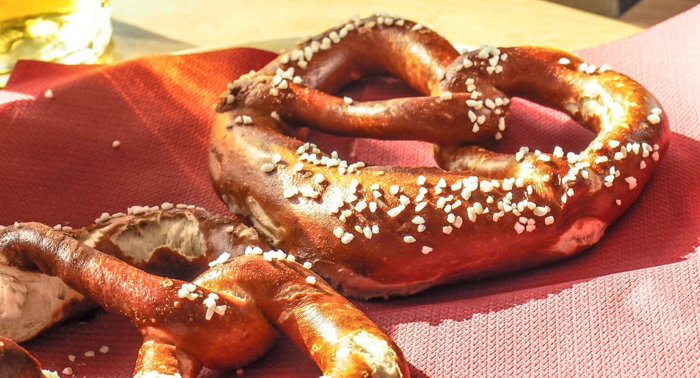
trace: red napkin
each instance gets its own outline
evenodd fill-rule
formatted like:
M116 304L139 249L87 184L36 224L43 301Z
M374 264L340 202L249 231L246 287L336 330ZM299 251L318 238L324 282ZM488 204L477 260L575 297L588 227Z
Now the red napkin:
M674 132L668 153L639 200L606 234L599 244L581 255L561 263L502 278L435 289L413 297L355 303L390 334L404 351L415 377L514 376L700 376L700 268L696 254L700 235L700 127L696 124L700 118L700 6L629 39L580 52L583 57L599 67L603 62L643 83L662 101ZM197 204L218 212L225 212L210 187L206 165L207 126L212 116L211 105L227 83L244 72L261 67L274 55L249 48L183 56L156 56L105 67L77 67L35 62L20 62L6 90L0 92L0 224L29 220L83 226L104 212L122 211L131 205L154 205L165 201ZM80 322L69 322L24 345L50 369L73 368L76 376L125 377L131 373L140 337L126 320L100 312ZM521 144L550 152L556 144L571 150L584 147L593 136L560 114L523 101L513 101L513 124L496 148L514 152ZM315 133L312 137L325 147L339 150L346 158L378 163L418 165L433 164L428 144L412 142L386 142L332 137ZM321 375L316 366L284 338L268 356L246 368L246 375L261 377L312 377ZM354 98L363 100L412 94L404 87L397 88L381 81L347 88ZM89 358L82 353L108 345L111 351ZM203 372L205 377L232 376L233 372ZM52 89L54 98L45 98L45 90ZM110 147L115 140L122 141L118 149ZM79 356L75 362L68 361L68 354Z

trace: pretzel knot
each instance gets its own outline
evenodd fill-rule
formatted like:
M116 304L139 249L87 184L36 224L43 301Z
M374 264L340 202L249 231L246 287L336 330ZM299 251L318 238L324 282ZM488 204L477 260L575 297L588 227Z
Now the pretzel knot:
M233 211L251 216L257 229L275 245L314 262L314 270L350 295L366 297L410 294L435 285L524 269L572 255L598 242L607 227L635 201L667 148L670 136L668 122L658 102L637 82L604 66L599 68L563 51L532 47L497 48L488 46L460 55L449 42L420 24L387 16L375 16L350 22L302 42L261 69L233 81L217 106L219 113L211 134L210 173L217 192ZM510 98L516 96L556 109L598 134L584 151L567 153L558 147L550 154L522 147L515 155L491 152L477 144L502 137L508 125ZM298 125L338 135L395 140L419 140L434 143L437 168L370 167L361 162L350 163L299 138ZM364 102L332 95L351 81L374 74L386 74L400 78L423 96Z

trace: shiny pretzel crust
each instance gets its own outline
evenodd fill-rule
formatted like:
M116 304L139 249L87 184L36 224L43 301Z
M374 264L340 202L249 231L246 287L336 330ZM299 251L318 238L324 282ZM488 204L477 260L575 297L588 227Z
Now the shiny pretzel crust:
M36 223L17 224L0 230L0 263L26 271L58 277L67 285L109 311L130 318L144 337L134 372L135 377L169 376L196 377L202 366L218 369L238 368L258 359L271 348L276 339L277 329L290 336L303 351L308 354L328 377L364 376L409 377L408 368L402 353L390 338L360 311L312 272L281 251L262 252L267 244L259 239L256 232L238 219L210 214L203 210L159 209L136 215L123 215L77 231L61 231ZM130 264L170 274L165 277L152 275ZM175 275L198 276L191 283L170 277ZM143 246L155 247L149 253L142 253ZM85 243L110 252L101 252Z
M258 230L275 246L314 262L314 270L347 294L361 298L411 294L435 285L496 275L529 268L571 256L593 245L603 236L605 229L635 201L668 147L670 129L659 103L639 83L606 67L590 66L575 55L554 49L534 47L497 48L488 46L460 55L446 40L424 27L406 20L378 16L354 20L303 42L254 73L244 75L231 84L217 106L219 113L211 133L209 169L216 191L232 211L250 216ZM583 152L566 154L558 149L551 153L523 149L514 155L493 153L477 145L503 135L510 120L510 96L518 96L562 111L598 135ZM438 168L370 167L345 161L296 137L298 124L338 135L387 139L408 139L434 142ZM425 97L363 102L331 95L350 81L372 74L389 74L404 80Z

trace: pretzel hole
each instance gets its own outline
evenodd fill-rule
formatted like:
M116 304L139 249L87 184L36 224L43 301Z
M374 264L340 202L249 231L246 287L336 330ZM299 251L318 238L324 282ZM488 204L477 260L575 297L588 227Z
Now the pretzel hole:
M505 132L502 140L485 147L497 152L508 153L514 153L524 146L529 147L531 151L537 149L543 152L551 153L556 146L560 147L566 152L578 153L584 150L597 135L573 120L564 112L537 104L526 99L513 96L510 111L510 118L508 122L508 128Z
M351 82L334 95L342 97L344 96L363 101L380 101L394 98L411 97L417 97L422 95L408 85L401 79L390 76L367 76Z
M557 145L567 152L579 153L584 150L597 135L582 126L561 111L543 106L519 97L512 97L507 129L502 140L486 143L481 146L496 152L514 154L523 146L528 146L532 152L536 149L550 154ZM336 136L312 129L309 135L309 140L317 144L325 151L335 150L348 159L363 161L371 165L397 165L417 167L424 166L435 166L431 143L408 141L388 141ZM363 77L350 83L334 95L342 97L346 96L358 101L378 101L396 98L422 96L398 78L383 76Z

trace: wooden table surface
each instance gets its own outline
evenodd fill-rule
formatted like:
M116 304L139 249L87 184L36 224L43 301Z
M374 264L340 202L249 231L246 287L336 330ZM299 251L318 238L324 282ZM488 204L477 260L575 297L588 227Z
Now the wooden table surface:
M114 53L118 60L154 53L164 53L191 48L245 44L254 41L306 36L321 32L356 14L364 16L377 12L397 13L404 17L428 24L452 42L470 45L489 43L500 46L519 45L543 45L570 50L586 48L626 37L643 29L638 26L542 0L440 0L426 1L380 0L325 1L311 0L264 0L250 1L228 0L113 0L115 33L114 40Z

